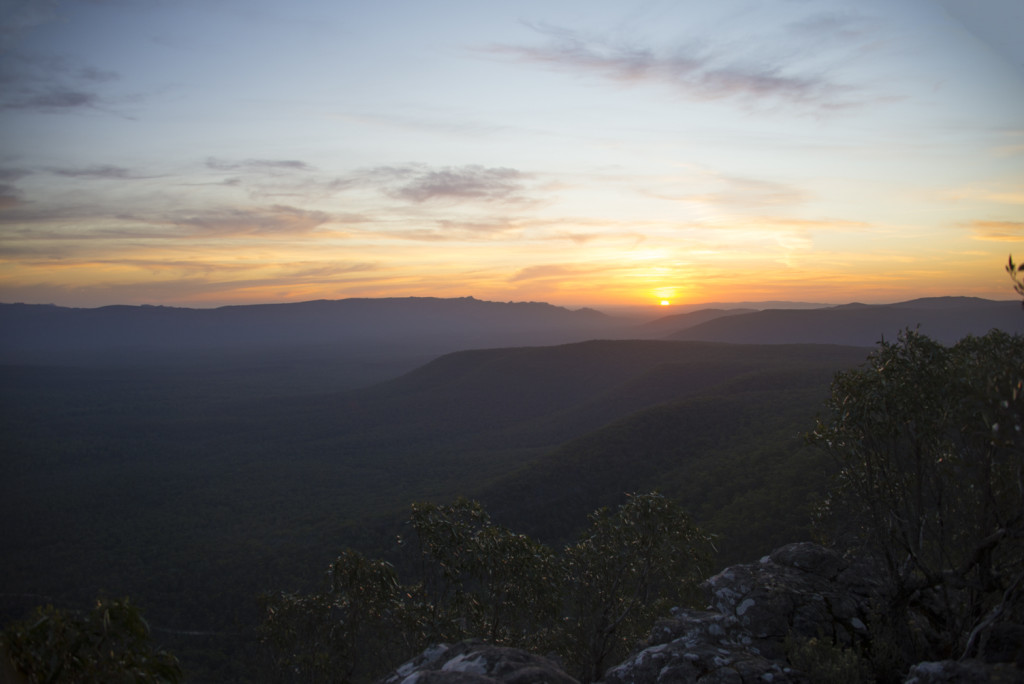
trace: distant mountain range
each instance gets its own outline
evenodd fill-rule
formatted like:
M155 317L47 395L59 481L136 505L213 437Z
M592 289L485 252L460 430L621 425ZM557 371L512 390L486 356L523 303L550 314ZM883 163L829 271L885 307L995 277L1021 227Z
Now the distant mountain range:
M997 328L1010 332L1024 332L1024 314L1018 301L998 301L961 297L930 298L886 305L851 304L824 308L738 308L715 307L656 319L642 324L589 309L574 310L537 302L487 302L470 297L453 299L407 298L322 300L298 303L218 307L212 310L151 306L111 306L92 309L67 308L49 305L0 304L0 362L82 361L97 357L120 360L208 350L235 352L321 346L325 353L415 356L420 361L460 349L551 345L595 339L666 339L739 343L819 343L872 346L883 337L893 339L902 328L917 328L944 343Z
M503 303L482 301L471 297L451 299L407 297L401 298L324 300L296 303L232 306L206 310L157 306L110 306L91 309L69 308L47 305L0 304L0 354L15 360L73 356L73 360L95 354L141 355L145 361L151 353L191 352L210 349L249 350L318 345L336 345L339 352L358 350L379 351L381 345L404 350L414 346L420 353L436 355L465 348L557 344L604 336L609 330L626 327L622 322L591 309L572 310L536 302Z
M724 309L716 315L701 321L697 318L680 320L685 326L667 337L680 340L770 344L809 343L873 346L881 339L895 339L901 330L912 327L945 344L950 344L967 335L982 335L995 328L1012 333L1024 333L1024 312L1019 301L997 301L964 297L922 298L890 305L869 305L856 303L820 309L774 309L737 313Z

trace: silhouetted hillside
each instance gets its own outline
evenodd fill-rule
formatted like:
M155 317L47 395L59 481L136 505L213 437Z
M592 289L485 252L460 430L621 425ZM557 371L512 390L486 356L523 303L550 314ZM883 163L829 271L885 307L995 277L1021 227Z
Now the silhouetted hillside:
M802 433L810 429L837 369L855 366L866 357L867 349L821 345L712 346L703 354L694 354L692 366L666 364L635 382L650 398L659 397L661 401L625 403L630 383L584 407L580 414L621 416L562 444L519 471L497 481L480 495L496 517L522 531L548 539L565 540L580 526L589 510L622 500L623 492L657 490L681 499L700 524L721 536L718 544L725 562L763 551L793 535L809 534L811 494L822 489L832 466L803 445ZM656 373L678 386L674 396L657 392ZM619 411L602 413L605 402L618 405ZM701 374L700 358L707 358L707 375ZM571 425L574 411L559 417ZM754 509L762 515L750 517Z
M775 309L718 318L692 326L670 335L670 339L747 343L788 344L793 343L813 343L872 346L881 339L895 339L900 330L918 327L921 332L945 344L950 344L969 334L982 335L995 328L1012 333L1024 332L1024 321L1018 301L998 301L961 297L921 299L886 305L852 304L821 309L799 310Z
M379 344L401 349L414 347L435 354L472 347L562 343L594 337L624 326L614 319L591 309L573 311L543 303L503 303L467 299L407 298L322 300L299 303L235 306L212 309L196 309L155 306L109 306L89 310L42 305L0 304L0 354L11 360L87 359L91 355L137 355L146 360L157 354L219 349L246 350L333 344L342 349L370 349Z
M751 313L758 309L740 308L725 309L715 308L709 308L690 312L662 317L639 326L635 329L638 337L646 338L651 337L661 337L677 331L695 326L708 321L727 316Z

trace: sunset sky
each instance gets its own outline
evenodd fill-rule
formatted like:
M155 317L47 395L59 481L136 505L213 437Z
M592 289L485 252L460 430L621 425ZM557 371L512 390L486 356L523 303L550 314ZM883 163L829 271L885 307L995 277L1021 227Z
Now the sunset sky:
M496 301L545 301L566 306L770 300L891 302L932 295L1015 296L1002 266L1011 252L1024 261L1024 56L1019 45L1024 6L1020 0L494 1L0 0L0 301L86 306L141 303L192 306L394 296L469 296Z

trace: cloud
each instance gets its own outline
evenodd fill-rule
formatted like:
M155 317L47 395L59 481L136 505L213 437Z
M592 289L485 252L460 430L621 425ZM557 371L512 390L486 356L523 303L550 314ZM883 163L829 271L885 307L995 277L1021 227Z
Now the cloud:
M995 186L972 186L944 193L943 198L958 201L967 199L1002 204L1024 204L1024 190L1014 184L1004 183Z
M490 216L474 220L436 219L431 227L419 226L407 229L389 229L371 232L375 235L396 239L430 242L471 242L520 239L554 241L570 241L578 245L586 244L594 240L627 240L635 244L643 240L644 236L636 231L637 221L622 222L576 217L559 217L540 218L521 214L520 216ZM580 228L587 226L591 231L581 232Z
M84 65L77 65L62 57L42 57L11 53L0 64L0 109L31 110L50 113L102 107L104 101L95 86L119 79L118 73Z
M583 245L592 240L601 236L599 233L564 233L564 237L579 245Z
M698 185L711 184L708 189L695 189L648 191L649 196L672 201L680 201L711 205L728 210L799 204L807 199L807 193L799 188L783 183L755 178L708 173L704 176L692 180L676 181L680 183L691 183Z
M227 275L243 274L254 269L253 264L249 262L237 263L226 261L156 259L136 258L121 258L119 259L92 259L88 263L116 265L135 268L155 273L172 272L183 274L200 274L206 276L216 273L222 276ZM310 282L329 282L335 277L349 274L379 270L379 265L368 262L307 261L275 263L275 273L295 281ZM276 282L276 278L258 281L265 284ZM256 281L247 281L251 284Z
M1020 221L988 221L978 220L970 223L969 225L973 230L975 238L988 241L1024 241L1024 222Z
M250 236L261 237L306 235L328 222L345 225L364 223L371 219L356 213L329 213L280 204L266 206L195 209L150 208L142 211L133 209L117 210L111 207L87 202L62 204L23 201L19 203L20 194L14 189L10 197L18 205L0 213L0 225L12 226L4 231L4 237L35 241L77 241L143 239L177 240L204 237ZM102 178L122 178L118 166Z
M434 222L434 227L422 227L400 230L389 229L385 232L375 233L385 237L414 241L433 242L456 242L475 241L507 238L522 231L530 222L524 219L514 218L495 217L484 220L463 220L439 219Z
M9 93L4 99L0 99L0 108L7 109L23 109L47 112L81 108L94 108L100 103L97 94L56 86L49 86L39 91L23 89Z
M488 167L472 164L455 167L432 168L423 163L409 163L402 165L387 165L363 169L344 177L338 177L320 187L332 194L343 191L366 189L376 190L388 197L417 205L428 205L432 203L484 203L531 204L538 201L527 194L528 186L536 178L533 174L506 167Z
M15 206L21 203L22 193L14 186L10 184L0 184L0 209L7 209Z
M525 200L522 194L523 184L527 177L523 172L508 168L491 168L475 165L448 167L437 170L397 169L396 178L407 181L388 190L389 195L416 203L423 203L438 200L461 201L468 200L490 202L521 202Z
M312 171L316 169L305 162L298 160L248 159L236 162L231 162L211 157L204 162L208 168L220 171L233 171L245 169L257 171L274 171L283 170Z
M157 302L170 305L197 306L307 300L325 297L374 280L372 274L380 270L380 265L371 262L317 261L298 261L273 264L273 273L269 276L264 265L226 261L161 259L144 259L80 260L73 263L86 266L117 265L121 271L135 269L135 276L119 282L100 281L87 285L50 282L5 286L5 293L10 301L61 301L63 305L92 307L110 304L147 304ZM68 266L68 260L63 257L52 262L44 259L36 261L37 265Z
M9 209L21 204L23 193L12 182L31 174L27 170L15 168L0 168L0 210Z
M135 175L127 168L111 165L94 165L86 168L51 168L47 169L49 172L59 176L76 178L89 178L119 180L136 179L145 177Z
M0 180L5 181L14 181L31 174L32 172L25 169L15 168L4 168L0 167Z
M174 225L190 229L195 235L208 236L260 236L308 234L325 223L332 220L332 216L324 212L306 210L284 205L274 205L264 209L231 209L210 211L202 214L171 220Z
M690 97L703 100L734 98L744 100L770 100L830 107L843 105L841 97L849 88L833 82L819 74L793 72L784 65L759 59L732 57L715 53L694 43L677 47L670 54L596 37L587 37L568 29L531 24L534 30L548 38L548 43L538 46L496 45L487 49L488 53L507 56L520 61L539 63L554 69L594 75L624 84L655 83L666 85Z
M581 267L577 265L553 264L548 264L527 267L519 270L508 281L517 282L543 280L559 280L589 275L597 273L606 275L612 271L627 268L623 266L613 266L609 264L588 265L587 267Z
M111 218L110 210L96 203L84 202L57 203L53 202L39 202L25 199L18 207L0 213L0 224L17 226L24 224L44 224L54 222L59 222L71 228L76 236L85 233L77 227L87 222L91 223L97 219Z

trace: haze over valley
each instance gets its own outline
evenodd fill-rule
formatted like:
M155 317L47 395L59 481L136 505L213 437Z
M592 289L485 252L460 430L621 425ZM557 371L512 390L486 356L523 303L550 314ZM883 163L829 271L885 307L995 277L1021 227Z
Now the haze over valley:
M86 604L100 592L132 596L145 608L159 639L174 646L202 679L238 676L237 654L253 628L260 592L316 586L319 569L343 546L386 552L410 501L471 496L485 503L499 522L552 542L571 539L593 509L618 502L626 492L656 489L681 498L699 523L719 537L720 563L756 557L780 543L810 535L810 502L827 484L831 465L802 443L837 371L862 364L875 341L911 327L951 340L997 327L1020 333L1024 324L1019 302L945 298L891 305L759 310L702 310L645 320L535 303L495 303L469 298L330 301L203 310L145 307L77 308L0 304L3 468L0 498L4 520L3 615L12 620L41 598L64 605Z

